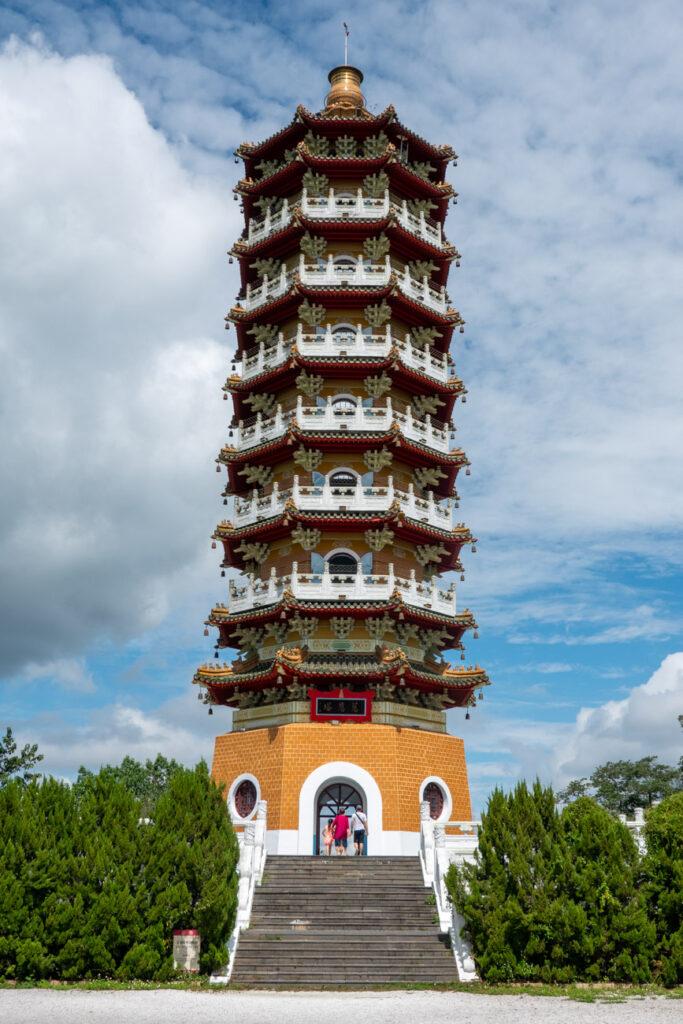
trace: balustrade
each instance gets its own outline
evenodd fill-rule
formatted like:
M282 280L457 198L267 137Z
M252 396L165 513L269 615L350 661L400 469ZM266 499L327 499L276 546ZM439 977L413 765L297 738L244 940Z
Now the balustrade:
M449 435L446 427L434 424L429 414L422 420L415 417L410 406L406 406L404 412L393 409L391 398L387 396L385 406L368 407L358 404L351 408L341 408L334 405L332 395L324 405L304 406L303 399L299 394L295 410L285 410L279 403L273 416L265 418L261 412L238 423L236 449L243 451L283 435L292 416L298 428L319 431L340 431L387 432L395 418L405 437L442 453L448 453L450 449Z
M318 333L306 333L300 323L295 334L287 339L280 331L275 343L267 346L263 343L256 348L248 351L243 355L242 376L245 381L282 364L288 359L291 346L296 343L297 349L302 356L315 357L333 357L342 354L350 357L386 359L393 347L398 350L400 360L405 366L423 373L438 382L445 383L450 379L450 373L447 355L427 346L413 345L409 332L403 338L393 333L389 324L382 333L365 333L361 324L354 329L333 331L330 323Z
M240 528L280 514L290 498L299 511L337 511L341 509L352 511L372 511L387 512L395 502L399 503L405 515L411 518L441 529L450 530L452 526L453 499L449 499L442 505L435 499L432 491L428 492L426 498L416 494L413 482L409 483L407 490L395 488L393 476L389 476L387 486L364 486L359 481L355 487L333 485L327 480L321 485L301 485L299 475L294 475L292 488L281 489L275 481L271 494L261 496L255 489L249 497L235 499L235 525Z
M380 197L366 196L360 188L354 196L335 194L334 187L325 196L309 196L305 187L302 192L284 200L281 210L272 214L268 212L260 219L250 218L247 232L247 241L250 246L285 228L291 222L293 207L300 202L303 214L310 219L356 219L385 218L392 209L403 228L438 247L443 245L443 233L441 225L427 217L424 213L414 214L409 211L406 201L386 192Z
M449 590L440 590L435 579L427 583L417 581L414 569L408 579L395 576L393 562L385 575L370 575L359 572L348 574L331 573L327 565L322 573L299 573L298 562L293 562L291 574L277 576L274 566L268 579L262 580L249 576L246 585L238 586L234 580L230 580L228 609L231 615L245 610L276 603L288 588L295 598L313 600L387 600L397 589L407 604L422 608L429 608L442 614L452 616L456 615L456 599L455 584L451 583Z

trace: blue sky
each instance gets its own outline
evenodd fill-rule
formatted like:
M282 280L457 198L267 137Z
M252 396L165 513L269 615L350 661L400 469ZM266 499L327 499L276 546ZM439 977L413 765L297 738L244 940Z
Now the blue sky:
M79 767L163 753L189 763L211 755L213 735L228 727L229 713L208 718L189 683L195 666L211 654L202 619L225 592L209 536L222 511L212 460L225 435L226 410L219 393L231 352L222 321L238 284L224 253L239 232L233 151L242 139L259 140L290 120L297 103L319 109L330 69L343 57L342 19L351 25L350 59L364 70L368 106L378 111L393 102L403 122L433 141L451 143L461 158L450 176L461 198L448 216L448 234L464 255L448 289L468 324L453 354L470 393L459 411L458 438L473 462L472 476L462 479L460 511L479 539L458 602L474 609L481 628L467 655L486 666L494 683L468 722L451 712L448 728L465 739L477 808L493 786L536 774L560 784L606 760L657 753L665 762L678 758L683 697L682 407L683 346L681 137L683 13L679 2L520 3L346 3L41 3L7 4L0 13L1 211L4 252L0 260L0 331L3 498L1 511L3 720L46 753L44 769L69 778Z

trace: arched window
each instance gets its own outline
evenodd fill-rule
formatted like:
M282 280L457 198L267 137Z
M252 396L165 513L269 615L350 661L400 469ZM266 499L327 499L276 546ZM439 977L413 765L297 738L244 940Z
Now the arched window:
M429 802L430 810L430 817L435 820L439 819L443 812L444 804L444 795L440 787L435 782L430 782L425 787L423 793L423 800Z
M356 334L356 329L352 324L346 323L339 324L332 328L332 333L334 344L347 344L351 345L354 343Z
M356 400L351 395L340 395L332 399L332 407L335 416L345 416L354 415L356 408Z
M257 792L254 784L250 779L245 779L239 785L234 793L233 799L236 812L239 817L244 818L248 818L254 809L257 798Z
M327 563L330 574L334 577L346 577L350 578L354 577L358 570L358 560L353 554L346 552L337 552L330 556Z
M342 469L331 473L329 477L329 481L333 495L337 496L350 495L354 493L358 484L358 476L351 470Z

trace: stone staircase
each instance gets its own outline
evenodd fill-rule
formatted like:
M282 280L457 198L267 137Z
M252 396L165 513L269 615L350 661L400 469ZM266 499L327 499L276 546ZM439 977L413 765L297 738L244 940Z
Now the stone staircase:
M425 889L417 857L381 857L361 858L282 856L268 858L262 885L255 890L250 927L241 933L231 980L232 984L255 988L342 986L359 987L391 983L444 982L458 980L455 960L435 922L435 907L428 902L431 889Z

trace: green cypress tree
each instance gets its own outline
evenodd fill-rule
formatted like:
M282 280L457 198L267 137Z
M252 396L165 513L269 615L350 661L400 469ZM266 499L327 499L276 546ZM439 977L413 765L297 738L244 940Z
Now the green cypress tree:
M203 761L193 769L181 770L172 776L168 790L159 797L152 811L153 824L146 828L145 877L149 892L149 910L146 929L141 941L123 962L122 974L139 969L139 964L161 958L155 973L157 977L170 970L172 962L172 932L179 928L198 928L201 938L201 966L203 971L213 970L225 961L225 946L234 925L236 910L238 844L220 790L210 778L206 765Z
M562 883L569 869L568 853L551 789L542 787L538 779L530 792L525 782L519 783L511 795L495 790L482 817L477 863L466 865L461 871L451 868L446 881L457 908L465 919L481 974L489 981L532 979L547 981L569 981L575 976L569 952L583 923L576 907L568 907L562 893Z
M643 861L644 877L644 890L651 918L656 928L658 971L663 983L670 987L683 982L683 793L676 793L646 811L645 833L647 844L647 854Z
M565 889L566 897L582 911L583 924L579 939L572 951L577 977L592 980L608 980L641 983L651 980L650 962L654 954L655 929L648 919L644 900L638 889L639 859L635 844L627 828L590 798L581 797L563 810L561 820L570 856L570 870Z
M58 952L57 963L62 977L69 978L112 976L142 928L143 918L140 907L147 902L141 875L141 840L139 832L140 804L122 783L101 774L88 785L77 804L78 813L74 825L73 852L71 866L72 884L68 909L61 900L51 906L54 924L65 927L68 938Z

